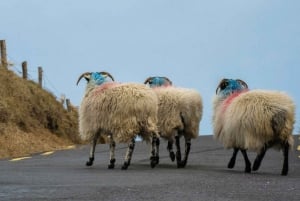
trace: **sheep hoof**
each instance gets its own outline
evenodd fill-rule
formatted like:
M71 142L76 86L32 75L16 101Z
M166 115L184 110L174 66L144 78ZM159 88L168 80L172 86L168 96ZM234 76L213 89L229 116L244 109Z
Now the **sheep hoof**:
M282 172L281 175L283 176L287 176L288 173L286 172Z
M108 167L108 169L114 169L115 165L113 164L109 164Z
M251 166L247 167L245 169L245 173L251 173Z
M93 165L94 157L90 157L89 159L90 160L86 162L86 166L92 166Z
M151 164L151 168L154 168L159 162L159 158L160 157L156 156L157 157L153 156L149 159L151 160L150 166Z
M151 164L151 168L154 168L156 166L156 162L152 161L151 162L150 166Z
M108 169L114 169L115 165L115 161L117 161L115 159L111 159L110 162L109 166L108 164Z
M281 173L282 176L287 176L288 174L288 170L283 169Z
M234 168L235 164L235 160L230 160L230 162L229 162L227 167L230 169Z
M181 161L177 163L177 168L184 168L186 165L186 161Z
M175 156L174 152L170 152L169 156L170 156L171 161L174 162L175 160Z
M121 169L123 170L127 170L129 165L127 162L124 162L124 163Z

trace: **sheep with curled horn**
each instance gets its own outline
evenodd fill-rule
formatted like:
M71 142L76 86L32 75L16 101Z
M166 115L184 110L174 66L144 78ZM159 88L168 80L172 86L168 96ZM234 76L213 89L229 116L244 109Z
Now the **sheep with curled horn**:
M172 86L171 80L166 77L155 76L147 78L144 83L149 85L157 95L159 100L158 117L158 125L159 133L160 137L168 141L167 150L168 148L170 159L174 162L176 157L177 167L182 168L186 166L189 154L191 147L191 139L196 139L199 135L199 126L202 116L202 112L203 108L201 95L197 91L193 89L181 88ZM185 137L185 152L183 160L181 157L180 137ZM174 141L176 146L176 155L173 150Z
M156 149L156 142L158 137L157 132L157 119L158 101L154 92L148 87L142 84L134 83L120 83L114 82L112 75L106 72L88 72L82 74L77 81L77 85L83 77L87 82L86 90L79 109L79 130L80 136L83 140L87 140L92 142L89 159L85 165L89 166L93 165L95 149L99 137L103 137L110 140L110 161L108 168L113 169L115 165L115 149L116 143L128 143L128 149L126 153L125 160L122 169L127 169L130 164L135 144L135 139L137 135L141 137L144 140L152 143L150 162L152 169L158 162L158 157Z
M213 104L214 108L213 113L213 119L214 137L218 140L222 142L225 148L234 148L233 154L228 164L228 168L233 168L235 164L237 154L239 150L242 152L245 162L245 172L251 173L251 163L248 158L247 154L247 150L257 151L257 155L252 168L253 171L258 170L268 148L272 147L283 150L284 160L281 175L288 175L288 158L289 150L293 145L293 138L292 133L295 120L295 105L293 101L287 94L278 91L262 90L249 90L247 84L243 81L239 79L222 79L216 90L216 95Z

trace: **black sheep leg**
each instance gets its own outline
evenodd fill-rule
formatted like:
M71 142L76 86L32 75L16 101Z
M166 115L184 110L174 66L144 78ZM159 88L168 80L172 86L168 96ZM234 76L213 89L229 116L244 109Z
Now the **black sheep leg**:
M133 150L134 152L135 143L135 139L134 137L130 143L129 143L125 158L125 161L122 167L122 170L126 170L130 164L132 156Z
M177 167L180 168L182 168L181 163L181 155L180 140L180 136L178 135L176 135L175 138L176 150L177 148L176 155Z
M281 175L286 176L288 173L288 169L289 169L288 165L288 161L289 147L289 143L287 142L285 142L283 149L284 161L282 170Z
M115 150L116 144L113 139L111 135L110 138L110 162L108 166L108 169L114 169L115 165L115 160L116 162L115 157Z
M171 161L175 161L175 154L173 150L173 140L169 140L168 142L167 149L169 152L169 156L171 160Z
M159 149L160 141L156 134L157 133L153 133L152 140L151 153L150 162L151 168L154 168L159 162Z
M258 153L257 155L254 162L252 169L253 171L257 171L259 168L264 157L267 150L267 146L265 145L260 151L259 155Z
M241 151L245 161L245 172L247 173L251 173L251 163L247 155L247 151L245 149L241 149Z
M234 168L236 160L236 157L239 150L239 148L234 148L232 156L227 166L230 170L231 169Z
M86 162L86 166L92 166L93 164L94 158L95 148L97 144L98 138L99 135L97 134L92 141L92 145L90 151L89 161Z
M191 139L187 138L185 138L185 154L183 159L180 163L180 167L182 167L182 168L186 166L188 158L190 152L191 144Z

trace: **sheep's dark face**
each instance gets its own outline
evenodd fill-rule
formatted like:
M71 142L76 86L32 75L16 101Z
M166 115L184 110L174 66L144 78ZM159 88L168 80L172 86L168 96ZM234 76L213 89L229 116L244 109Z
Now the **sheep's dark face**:
M223 79L220 83L216 91L216 94L223 97L226 97L234 93L242 91L249 88L248 87L247 85L244 81L237 79L238 80L230 79Z
M151 88L163 86L168 86L172 85L172 83L168 78L164 77L160 77L156 76L157 77L152 77L148 78L145 82L145 84L149 83L149 85Z

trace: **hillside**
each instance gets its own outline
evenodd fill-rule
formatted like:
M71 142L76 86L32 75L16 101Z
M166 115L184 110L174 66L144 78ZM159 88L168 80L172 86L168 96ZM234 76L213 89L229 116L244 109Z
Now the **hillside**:
M80 142L78 138L78 115L76 110L68 112L61 103L56 100L55 96L41 88L38 84L32 81L23 79L19 77L12 71L0 68L0 92L1 96L0 101L0 158L23 156L29 154L39 152L61 149L69 145Z

